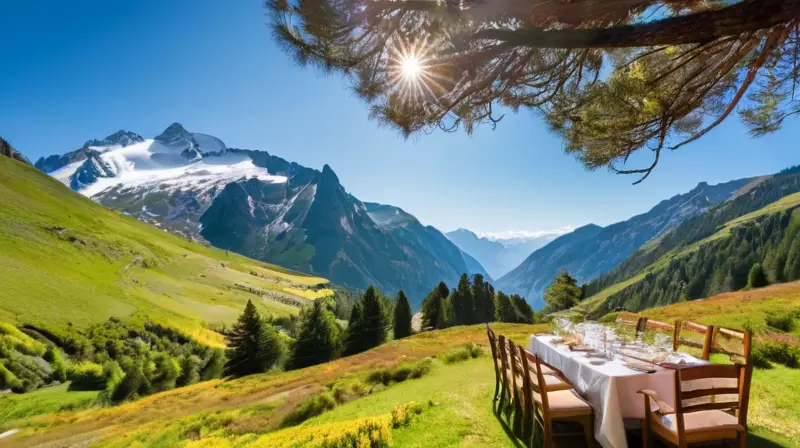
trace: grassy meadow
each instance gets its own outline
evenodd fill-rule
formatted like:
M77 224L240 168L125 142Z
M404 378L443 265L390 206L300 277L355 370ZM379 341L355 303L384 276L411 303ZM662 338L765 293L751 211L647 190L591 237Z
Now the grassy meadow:
M115 407L56 412L41 416L3 421L0 432L14 428L22 431L5 442L10 446L46 445L56 447L74 445L112 447L186 447L285 446L277 443L307 434L343 433L367 421L385 421L404 407L412 404L423 409L406 426L393 427L388 435L394 447L518 447L509 435L507 426L493 411L494 372L486 344L485 327L479 325L422 333L403 340L391 342L361 354L297 371L255 375L231 381L216 380L166 392ZM757 370L754 376L750 417L752 437L751 447L800 446L800 407L796 399L800 394L800 370L776 366L768 370ZM338 389L361 389L360 394L294 426L283 429L287 417L321 394L339 397ZM397 370L434 356L428 373L421 377L383 385L370 383L376 371ZM529 335L546 330L546 326L497 324L495 330L524 345ZM484 354L476 358L452 356L468 343L482 344ZM18 403L15 415L25 415L24 407ZM47 401L44 390L37 393L43 403Z
M30 166L2 157L0 161L0 245L0 269L3 286L0 290L0 321L41 326L85 325L102 321L112 316L123 318L139 313L182 330L191 336L210 345L221 346L223 337L207 328L233 323L248 299L253 299L260 310L278 316L297 314L297 307L284 304L313 300L333 292L325 287L327 280L291 271L183 239L98 205ZM255 295L246 288L268 291L268 295Z

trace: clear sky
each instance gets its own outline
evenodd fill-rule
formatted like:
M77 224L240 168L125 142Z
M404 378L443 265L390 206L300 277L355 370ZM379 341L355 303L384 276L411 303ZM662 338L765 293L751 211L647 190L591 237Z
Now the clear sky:
M753 141L734 119L692 145L664 156L656 172L642 185L630 186L634 178L615 175L603 170L588 172L563 152L560 140L548 131L535 113L525 111L505 118L495 131L483 127L475 135L434 133L408 140L368 119L368 107L349 92L345 80L295 66L271 41L265 12L259 0L165 0L47 2L0 0L0 134L31 159L75 149L91 138L101 138L122 128L152 138L175 120L190 130L216 135L232 147L262 149L315 169L330 164L345 187L359 199L396 205L445 231L465 227L480 232L542 230L593 223L606 225L648 210L661 200L689 190L702 180L712 183L774 172L800 162L798 121L789 121L780 133Z

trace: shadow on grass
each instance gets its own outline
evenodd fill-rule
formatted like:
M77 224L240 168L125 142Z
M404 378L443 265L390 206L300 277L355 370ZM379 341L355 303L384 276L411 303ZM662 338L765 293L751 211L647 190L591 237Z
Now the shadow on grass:
M521 442L515 435L512 428L508 424L504 418L504 414L503 410L498 407L499 401L495 401L492 405L493 414L494 414L503 429L510 441L512 441L517 448L525 448L528 446Z
M758 435L750 434L748 438L748 446L751 448L784 448L785 445L780 444L762 437Z

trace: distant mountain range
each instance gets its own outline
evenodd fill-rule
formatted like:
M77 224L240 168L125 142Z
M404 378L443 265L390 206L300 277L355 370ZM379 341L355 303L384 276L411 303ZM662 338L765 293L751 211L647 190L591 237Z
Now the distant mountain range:
M534 251L542 247L565 232L561 231L544 232L540 235L534 236L528 236L520 235L501 239L480 236L469 230L462 228L446 233L446 236L458 246L461 250L475 258L489 273L494 278L499 278L514 269Z
M699 184L691 191L663 201L644 214L604 227L591 224L559 237L531 254L518 266L495 282L496 288L510 294L515 293L524 296L535 309L541 309L544 305L543 297L545 290L559 271L566 270L581 283L591 280L611 270L646 243L676 227L685 220L703 213L714 205L742 194L766 178L762 177L737 180L717 185Z
M423 225L413 216L396 207L362 202L347 192L330 166L325 165L321 171L305 167L262 151L229 148L217 137L189 131L176 122L157 137L148 140L130 131L120 131L100 140L89 140L81 148L62 154L39 159L35 166L77 191L104 205L191 238L204 240L215 246L286 267L323 276L338 284L360 290L373 284L389 294L403 288L415 305L441 280L455 284L462 273L480 273L489 276L479 262L464 253L437 229Z

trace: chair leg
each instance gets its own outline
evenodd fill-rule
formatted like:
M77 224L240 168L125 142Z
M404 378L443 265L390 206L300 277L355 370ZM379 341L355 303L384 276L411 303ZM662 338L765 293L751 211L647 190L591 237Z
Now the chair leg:
M748 444L748 433L746 432L742 432L740 433L739 434L739 448L747 448Z
M513 421L513 431L516 436L520 438L524 438L523 428L522 430L523 422L523 418L522 414L523 412L521 404L520 395L516 390L514 396L514 403L513 410L514 414Z
M641 420L642 436L642 448L650 448L650 434L649 421L647 417Z
M500 385L500 380L499 376L497 372L495 372L496 374L496 384L494 394L494 401L496 401L499 399Z
M553 434L552 427L552 423L549 419L545 419L543 426L543 448L553 448L554 446Z
M594 416L588 416L583 423L585 437L587 448L594 448L595 444L594 433Z

